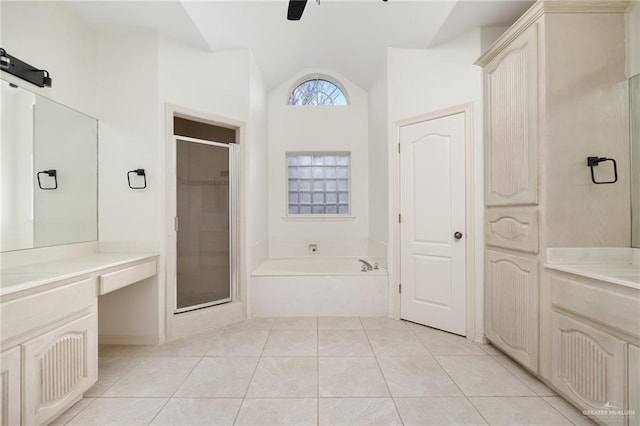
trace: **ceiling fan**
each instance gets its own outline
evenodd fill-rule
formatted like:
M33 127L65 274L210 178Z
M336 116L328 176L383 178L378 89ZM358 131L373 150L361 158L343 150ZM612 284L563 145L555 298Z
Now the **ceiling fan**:
M288 10L287 15L287 20L292 21L296 21L300 20L304 11L307 1L308 0L289 0ZM319 5L321 0L316 0ZM387 0L382 1L387 2Z

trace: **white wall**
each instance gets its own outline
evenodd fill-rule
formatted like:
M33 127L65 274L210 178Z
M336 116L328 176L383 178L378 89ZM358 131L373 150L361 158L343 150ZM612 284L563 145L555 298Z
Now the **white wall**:
M158 83L157 70L158 66L157 37L151 32L122 31L118 33L98 33L95 47L97 67L100 71L95 81L97 89L97 107L99 122L99 238L103 248L112 245L118 249L135 250L133 246L142 246L148 250L159 251L161 235L160 231L164 182L160 158L160 135L158 129ZM99 333L103 340L122 340L144 338L152 342L153 338L164 334L159 319L161 310L160 303L163 292L162 268L158 276L99 298ZM147 190L132 190L128 188L126 172L138 168L144 168L147 174Z
M247 241L249 246L250 256L248 266L249 274L262 261L269 257L268 246L268 193L267 108L267 95L260 71L253 55L251 55L250 69L248 141L246 154L247 158L247 177L250 184L247 188Z
M373 258L386 260L387 254L389 209L388 196L388 161L390 140L389 135L388 113L387 109L388 99L387 77L385 69L370 89L368 98L369 102L368 109L369 141L368 145L369 155L369 172L368 176L369 184L369 241L368 256Z
M0 39L2 47L10 54L36 67L48 70L53 80L52 88L40 88L4 72L1 77L29 90L89 115L96 116L94 51L95 33L69 13L63 2L44 2L2 1L0 5L1 13Z
M500 34L501 30L477 28L450 41L428 50L405 49L392 48L388 50L388 87L389 99L388 114L390 123L403 119L466 103L473 103L474 183L475 181L474 213L475 229L466 231L475 237L475 250L476 303L475 308L476 338L482 337L484 333L483 304L483 260L484 256L483 213L484 201L483 197L482 98L482 68L472 65L488 44Z
M269 122L268 139L269 177L268 181L269 205L269 252L271 258L307 256L307 242L317 242L320 248L318 256L366 256L368 248L368 175L368 102L366 92L342 76L330 70L313 69L304 71L284 82L270 92L268 106ZM350 187L351 219L297 219L287 218L287 183L285 159L286 152L306 152L310 151L339 151L351 153L351 178ZM336 79L347 91L350 102L348 106L329 107L319 106L287 106L288 96L294 85L303 77L312 74L324 74Z
M640 0L633 0L632 7L626 15L626 29L627 51L627 61L626 65L628 78L640 73Z

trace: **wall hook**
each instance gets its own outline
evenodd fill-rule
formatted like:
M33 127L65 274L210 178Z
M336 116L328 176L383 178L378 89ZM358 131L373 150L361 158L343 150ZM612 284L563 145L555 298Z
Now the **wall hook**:
M611 184L617 182L618 178L617 169L617 164L615 159L602 157L591 156L587 158L587 164L590 168L591 172L591 179L594 184ZM610 160L613 164L614 178L612 181L601 181L599 182L595 180L594 171L594 167L598 166L602 162L606 162Z
M146 174L145 169L136 169L134 170L128 171L127 174L128 184L130 189L145 189L147 186ZM144 180L144 182L143 186L132 186L131 181L131 174L134 174L138 176L142 176Z
M38 172L37 173L37 177L38 185L41 190L54 190L58 189L57 175L57 171L54 169L49 169L51 170L46 170ZM40 176L41 174L45 174L50 177L54 177L54 186L52 187L43 187L42 185Z

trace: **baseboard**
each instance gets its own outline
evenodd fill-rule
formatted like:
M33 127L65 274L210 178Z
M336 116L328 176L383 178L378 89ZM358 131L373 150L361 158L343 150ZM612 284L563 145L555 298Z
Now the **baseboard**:
M487 335L481 334L483 335L477 335L473 341L477 342L475 343L488 344L489 342L489 341L486 336Z
M165 339L161 336L157 336L149 335L145 336L129 335L99 335L98 339L99 345L157 345L161 344Z

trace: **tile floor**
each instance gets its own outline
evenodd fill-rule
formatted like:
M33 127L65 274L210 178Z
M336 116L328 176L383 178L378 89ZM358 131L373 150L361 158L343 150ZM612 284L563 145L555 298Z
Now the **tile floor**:
M452 424L497 425L583 425L592 423L538 380L491 346L476 344L460 337L411 323L383 318L310 318L252 319L218 330L159 346L100 346L99 351L99 380L86 396L52 424L87 425L101 424L142 425L446 425Z

